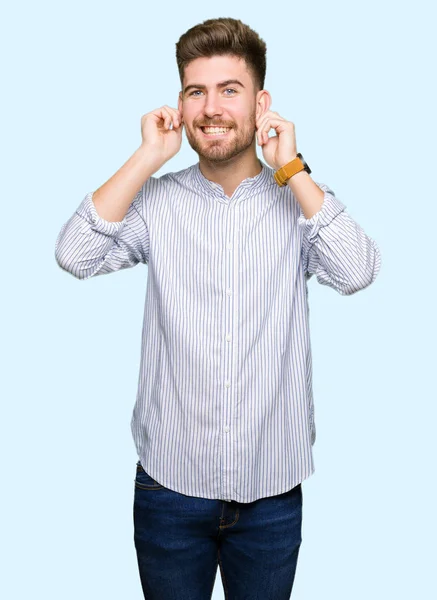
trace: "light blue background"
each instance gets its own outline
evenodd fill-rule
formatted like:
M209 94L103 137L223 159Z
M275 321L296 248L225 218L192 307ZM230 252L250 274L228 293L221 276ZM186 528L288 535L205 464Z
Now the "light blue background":
M141 144L140 116L164 104L176 107L179 85L174 44L187 29L207 18L229 16L241 18L267 42L267 88L273 97L271 109L295 123L297 146L311 166L315 181L327 183L382 252L382 268L373 286L346 298L312 280L309 284L317 438L314 450L316 473L303 483L303 539L292 597L296 600L381 600L437 597L435 580L436 498L435 286L436 172L435 16L430 2L287 1L268 3L223 1L200 9L194 4L94 1L20 3L3 11L2 26L2 267L1 564L0 595L7 600L142 599L133 540L132 504L136 454L130 430L139 366L141 329L147 277L146 265L81 282L57 267L53 248L59 230L84 198L116 172ZM185 168L198 160L184 136L181 150L156 175ZM224 598L218 571L213 600Z

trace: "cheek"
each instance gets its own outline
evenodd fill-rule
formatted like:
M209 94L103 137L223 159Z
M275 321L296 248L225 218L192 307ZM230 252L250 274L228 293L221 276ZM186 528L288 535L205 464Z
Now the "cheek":
M240 124L240 128L247 129L251 129L254 127L256 120L252 117L254 116L250 115L246 112L242 113L237 116L236 117L237 122Z

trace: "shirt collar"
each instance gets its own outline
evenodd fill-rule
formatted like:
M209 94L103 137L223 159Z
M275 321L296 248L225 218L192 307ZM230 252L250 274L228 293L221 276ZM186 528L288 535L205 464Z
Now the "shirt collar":
M225 193L221 185L211 181L204 176L200 169L200 161L191 167L194 182L201 193L210 195L215 197L223 202L229 203L238 199L247 198L255 193L259 192L275 184L274 176L274 170L264 163L262 160L258 159L262 168L261 172L255 176L244 179L234 191L233 195L229 198Z

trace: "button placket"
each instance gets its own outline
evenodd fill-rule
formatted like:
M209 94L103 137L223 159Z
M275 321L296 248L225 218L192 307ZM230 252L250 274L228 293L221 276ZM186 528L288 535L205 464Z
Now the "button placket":
M240 236L240 200L235 204L233 238L233 249L230 253L232 262L232 277L233 283L232 287L233 291L232 308L232 329L231 327L232 342L231 346L232 350L231 358L232 362L231 373L231 380L233 384L232 405L231 417L232 415L231 426L235 422L233 416L238 402L236 397L238 388L236 378L238 371L238 335L239 313L239 293L240 251L240 244L239 240ZM237 457L232 457L233 462L237 463Z
M236 258L236 250L237 246L236 239L238 227L238 205L234 199L228 204L226 228L224 237L225 249L225 265L224 276L225 300L224 307L225 313L223 322L225 327L223 334L223 342L225 346L223 353L224 359L223 365L224 371L223 375L224 385L224 399L222 413L222 481L223 485L222 498L229 498L232 492L234 461L232 453L233 442L231 437L233 433L232 428L235 399L233 393L236 361L234 341L237 322L236 318L238 299L236 294L238 279L238 258Z

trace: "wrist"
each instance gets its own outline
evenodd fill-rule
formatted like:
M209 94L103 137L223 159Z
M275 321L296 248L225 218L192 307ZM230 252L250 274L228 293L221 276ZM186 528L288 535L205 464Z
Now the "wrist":
M304 171L308 174L310 174L311 170L303 157L301 153L297 153L289 162L284 164L278 168L274 174L275 182L281 187L285 185L289 180L302 171Z
M290 155L286 160L281 160L280 164L275 165L275 169L276 171L278 170L292 161L296 158L297 158L297 154L298 153Z

